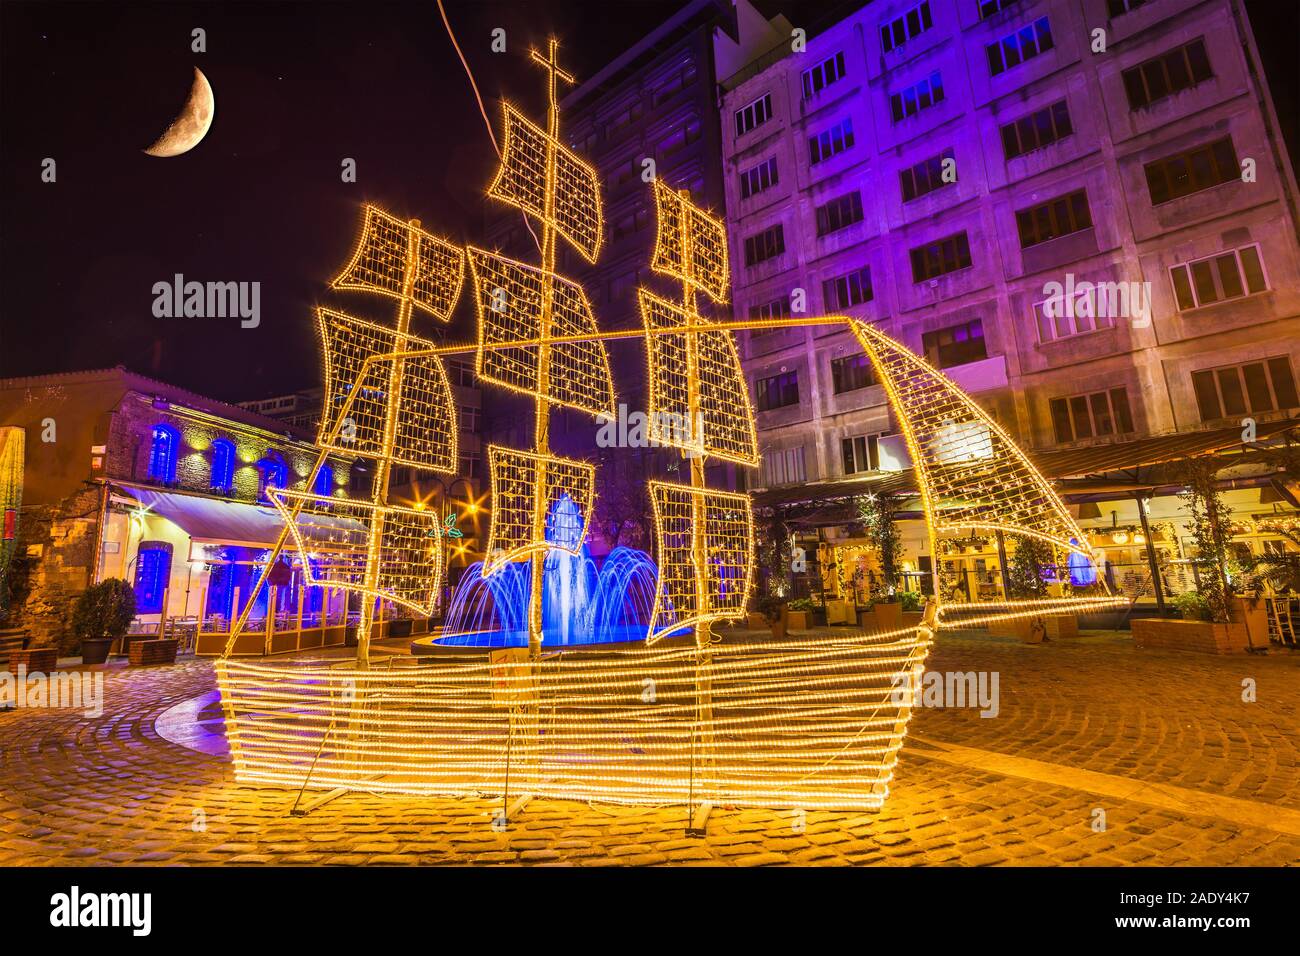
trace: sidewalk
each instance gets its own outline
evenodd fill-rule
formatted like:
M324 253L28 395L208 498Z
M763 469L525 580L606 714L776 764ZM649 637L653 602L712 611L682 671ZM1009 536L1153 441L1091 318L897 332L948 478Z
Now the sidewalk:
M93 863L375 863L768 864L1290 864L1300 859L1300 660L1283 650L1266 656L1216 657L1135 650L1126 632L1090 632L1076 640L1033 645L973 634L941 634L926 670L998 674L997 717L981 718L979 707L922 707L915 713L888 804L879 814L713 810L706 839L685 838L682 807L647 810L554 801L531 802L505 834L490 828L498 803L344 795L300 818L287 815L294 794L239 787L224 756L163 740L153 724L161 712L214 690L211 661L190 661L162 668L110 668L106 673L104 715L87 719L79 711L19 710L0 714L0 865ZM1241 699L1246 679L1254 680L1256 702Z

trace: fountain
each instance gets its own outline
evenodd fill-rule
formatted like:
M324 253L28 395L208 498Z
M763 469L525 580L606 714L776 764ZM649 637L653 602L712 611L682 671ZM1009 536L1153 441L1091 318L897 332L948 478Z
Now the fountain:
M625 546L615 547L598 566L582 539L583 522L579 509L567 495L559 498L546 520L546 540L557 545L547 553L543 575L543 649L643 640L651 619L657 576L657 567L646 552ZM442 632L413 642L416 654L440 650L527 647L527 611L531 582L531 561L507 564L488 577L483 577L481 561L468 566L450 601Z

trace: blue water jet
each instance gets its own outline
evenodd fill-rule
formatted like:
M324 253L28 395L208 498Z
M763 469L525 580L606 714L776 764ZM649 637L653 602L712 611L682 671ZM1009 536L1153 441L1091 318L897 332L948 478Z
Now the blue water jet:
M546 540L560 546L549 549L543 568L543 648L643 640L653 611L657 569L647 553L620 545L608 554L598 568L585 543L572 552L582 538L582 513L567 495L558 501L546 518ZM520 647L528 645L527 622L533 562L511 562L484 579L480 561L467 568L451 599L442 635L431 642L437 646L486 647Z

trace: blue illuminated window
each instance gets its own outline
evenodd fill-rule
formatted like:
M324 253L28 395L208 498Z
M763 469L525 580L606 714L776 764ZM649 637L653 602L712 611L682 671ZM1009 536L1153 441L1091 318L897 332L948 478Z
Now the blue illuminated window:
M164 594L167 588L170 575L172 552L171 545L163 542L143 542L137 551L136 572L134 588L137 614L162 613Z
M331 496L334 484L334 477L332 468L328 465L322 465L318 473L313 490L314 494L322 496Z
M260 498L265 501L267 497L267 489L271 487L284 488L286 484L287 469L283 460L272 452L258 464L261 471L261 479Z
M169 483L175 480L177 453L179 442L179 433L171 426L159 424L154 427L148 468L148 477L154 480Z
M235 448L232 442L224 439L217 439L212 446L211 473L210 487L212 491L229 492L233 487L233 480L235 456Z

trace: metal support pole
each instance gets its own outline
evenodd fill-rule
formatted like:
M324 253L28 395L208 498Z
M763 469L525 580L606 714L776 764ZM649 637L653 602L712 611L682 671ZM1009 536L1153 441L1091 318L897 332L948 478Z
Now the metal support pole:
M996 531L996 539L1003 593L1003 600L1011 600L1011 586L1004 532L999 527Z
M1158 565L1154 540L1149 522L1145 503L1148 499L1139 493L1134 496L1136 501L1143 534L1145 538L1148 562L1153 584L1155 598L1158 610L1162 617L1166 614L1166 602Z

